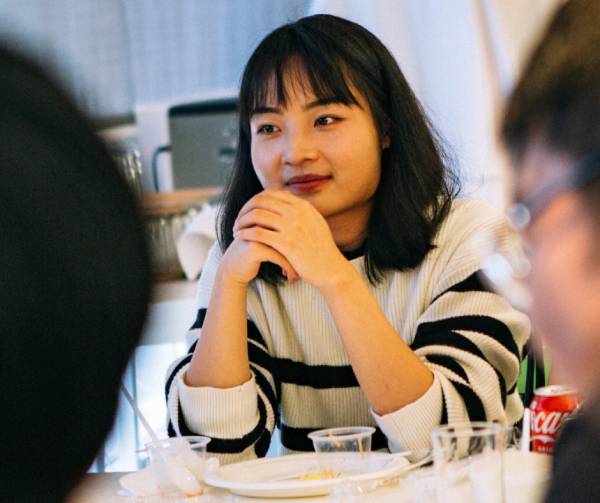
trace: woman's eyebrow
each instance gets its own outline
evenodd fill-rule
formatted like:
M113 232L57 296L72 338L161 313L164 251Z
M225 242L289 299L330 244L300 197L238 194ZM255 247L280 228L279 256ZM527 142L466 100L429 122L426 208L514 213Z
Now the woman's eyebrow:
M251 117L258 114L265 114L267 113L282 114L282 112L281 108L277 107L261 106L257 106L259 107L254 108L251 113L250 116Z
M320 98L313 101L305 105L303 108L305 110L313 109L321 106L325 106L331 104L346 104L341 102L339 98L333 97L329 97L325 98Z
M348 105L342 102L339 98L333 97L328 97L326 98L319 98L310 102L303 106L303 110L308 110L331 104L335 104ZM271 113L276 114L283 114L281 107L262 106L258 106L251 111L250 117L254 116L254 115Z

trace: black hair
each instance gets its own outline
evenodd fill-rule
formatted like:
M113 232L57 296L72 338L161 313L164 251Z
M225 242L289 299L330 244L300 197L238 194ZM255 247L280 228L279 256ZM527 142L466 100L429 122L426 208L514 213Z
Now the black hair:
M380 182L375 196L364 245L367 275L373 284L379 280L383 271L388 269L405 270L417 267L433 246L433 239L440 224L449 212L452 199L458 191L458 181L448 167L442 150L420 104L410 88L398 65L386 47L370 32L356 23L330 15L313 15L283 26L270 33L258 46L248 61L243 74L240 91L239 138L234 168L226 188L218 222L219 241L223 252L233 240L232 226L242 206L263 188L252 167L250 148L251 137L249 123L253 111L266 103L274 89L279 103L285 105L287 99L286 76L299 68L317 99L334 99L343 104L359 104L351 89L355 89L364 96L371 111L380 138L389 139L389 146L382 151ZM271 264L262 264L259 277L275 283L281 278L278 268Z
M551 148L578 158L600 152L600 32L598 28L600 21L600 3L595 0L570 0L559 8L548 25L542 38L534 50L507 104L501 130L502 137L514 157L519 160L532 139L539 137Z
M135 199L103 144L73 103L42 70L20 57L0 49L0 136L5 140L0 153L0 267L2 278L0 285L0 389L4 405L0 423L0 491L3 501L61 502L90 466L110 430L115 417L120 380L141 333L150 293L150 267L143 224Z
M507 104L500 133L511 153L517 168L530 143L537 138L550 150L566 154L574 160L600 156L600 30L600 3L596 0L570 0L557 9L540 41L534 50ZM587 185L582 193L592 215L598 215L600 211L600 180Z

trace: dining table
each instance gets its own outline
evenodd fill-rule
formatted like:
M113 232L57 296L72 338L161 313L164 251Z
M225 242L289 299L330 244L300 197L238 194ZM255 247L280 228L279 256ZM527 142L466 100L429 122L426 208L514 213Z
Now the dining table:
M143 498L138 498L127 496L120 486L119 480L127 472L108 472L106 473L95 473L87 474L82 482L73 491L66 503L145 503ZM224 489L208 488L203 496L189 499L190 503L321 503L325 502L340 503L345 499L342 495L316 497L286 498L260 498L235 495ZM405 486L400 483L385 487L381 487L367 495L369 502L382 503L408 503L413 501ZM154 499L151 503L157 503L161 500ZM187 501L182 499L181 503Z
M226 489L207 486L203 496L178 499L177 503L319 503L327 502L332 503L370 502L379 503L407 503L415 501L421 503L436 502L435 486L438 477L432 465L415 469L399 477L393 478L367 490L361 494L356 485L351 483L341 483L327 496L273 498L239 496ZM550 477L551 456L529 452L522 453L512 452L504 458L504 498L499 496L498 500L513 503L540 503L544 500ZM134 497L120 486L120 479L128 472L109 472L105 473L88 473L71 494L66 503L161 503L174 500ZM456 503L470 503L461 498ZM451 499L445 498L444 502L453 503ZM473 502L480 503L476 498L471 498Z

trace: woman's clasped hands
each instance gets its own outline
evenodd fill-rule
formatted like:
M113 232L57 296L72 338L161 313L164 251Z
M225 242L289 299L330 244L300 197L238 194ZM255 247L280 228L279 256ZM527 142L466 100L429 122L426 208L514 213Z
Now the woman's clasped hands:
M348 263L336 245L327 222L311 203L284 190L267 189L251 198L241 209L233 228L235 238L225 254L224 260L241 272L240 276L248 283L257 275L261 263L267 261L280 266L284 275L292 283L300 278L317 288L325 287L333 278L336 272L344 270Z

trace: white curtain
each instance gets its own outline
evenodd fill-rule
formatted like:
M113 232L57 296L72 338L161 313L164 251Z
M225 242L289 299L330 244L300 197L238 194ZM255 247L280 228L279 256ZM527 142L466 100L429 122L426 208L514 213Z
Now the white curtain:
M274 1L270 0L126 0L124 4L127 22L136 105L174 99L201 92L237 88L245 62L262 37L279 25L302 16L307 12L309 0Z
M199 92L236 88L244 64L253 48L266 33L289 20L305 15L311 0L63 0L0 0L0 41L25 51L56 73L86 111L97 118L129 115L141 104L173 100Z
M83 109L96 117L111 117L131 113L134 99L129 60L123 4L120 0L103 0L99 2L92 0L0 0L0 42L16 48L32 56L56 75L61 82L68 88Z
M505 192L506 160L497 140L496 128L503 98L511 87L528 47L546 21L557 0L417 0L313 0L310 13L330 13L356 21L375 33L393 53L415 92L424 105L435 127L447 141L457 160L463 183L463 194L482 198L501 208L506 204Z

